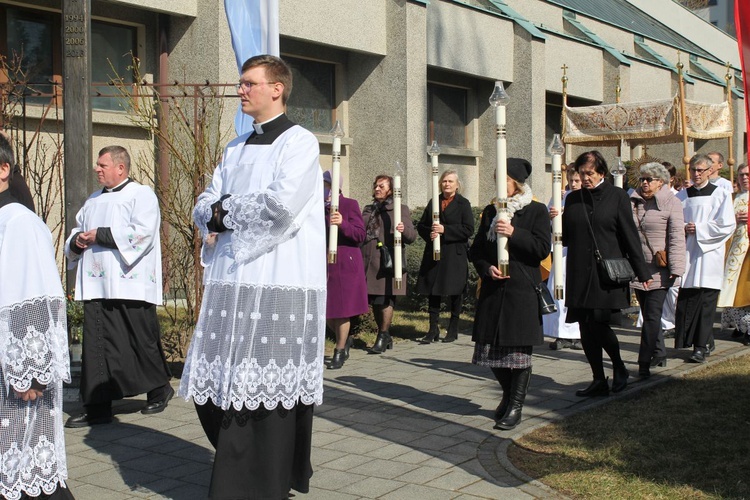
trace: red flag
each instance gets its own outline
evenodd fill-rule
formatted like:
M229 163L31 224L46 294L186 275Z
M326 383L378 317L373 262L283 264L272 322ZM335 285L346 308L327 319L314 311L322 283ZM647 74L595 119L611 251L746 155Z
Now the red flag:
M750 3L746 0L735 0L735 24L742 69L742 76L744 88L746 113L746 131L750 131L750 93L748 92L750 88L750 82L748 79L750 76L749 68L750 60ZM748 143L745 150L750 151L750 135L748 135Z

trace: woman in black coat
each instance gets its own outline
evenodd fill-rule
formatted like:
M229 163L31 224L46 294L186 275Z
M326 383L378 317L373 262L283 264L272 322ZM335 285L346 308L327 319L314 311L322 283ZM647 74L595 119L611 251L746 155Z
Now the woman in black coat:
M470 202L460 194L460 182L456 170L445 170L440 177L441 194L439 196L439 223L432 223L432 199L428 204L417 226L418 233L426 242L417 281L417 293L429 296L428 308L430 325L428 334L419 342L426 344L437 341L439 336L438 322L442 295L449 297L451 315L447 334L442 342L452 342L457 339L459 318L461 313L462 297L468 277L467 247L469 239L474 231L474 219ZM432 242L438 237L440 242L440 260L434 260Z
M603 258L627 258L640 282L647 288L651 276L644 259L627 192L605 181L608 170L606 162L598 150L580 154L575 163L575 168L582 180L583 188L568 195L563 216L563 245L568 247L566 288L567 323L579 322L582 345L593 374L593 381L587 388L576 392L577 397L608 396L610 388L604 373L602 350L606 351L613 365L613 377L612 392L620 392L626 388L629 374L620 355L619 342L609 323L612 312L629 306L628 284L620 285L608 285L602 278L603 272L597 264L592 230Z
M520 422L522 410L531 377L532 347L543 344L542 322L538 299L534 286L541 282L540 263L550 252L551 232L547 207L533 200L530 187L524 183L531 171L531 166L526 160L508 158L508 193L511 222L497 220L495 204L490 204L483 211L480 226L470 250L470 258L482 280L475 318L472 340L476 343L472 363L491 368L503 391L501 402L495 411L495 429L511 430ZM497 266L498 259L496 238L498 234L508 236L509 266L508 276L503 276Z

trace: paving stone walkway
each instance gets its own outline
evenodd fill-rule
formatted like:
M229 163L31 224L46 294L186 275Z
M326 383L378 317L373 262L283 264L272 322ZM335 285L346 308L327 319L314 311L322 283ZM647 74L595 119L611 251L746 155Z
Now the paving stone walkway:
M492 416L500 398L499 386L488 370L470 364L473 345L468 334L462 334L456 343L424 345L402 341L384 355L372 355L353 349L349 360L341 370L326 370L324 404L315 411L312 460L314 471L309 495L296 494L296 499L323 500L369 498L409 500L562 498L555 491L525 476L508 462L505 451L512 440L531 430L585 409L679 376L700 366L684 362L690 351L669 349L669 367L653 369L651 378L643 381L633 376L627 391L610 398L580 399L574 395L575 390L586 386L592 377L582 351L552 351L546 345L535 350L532 381L522 423L513 431L494 431ZM115 403L116 423L84 429L66 429L67 451L71 487L78 500L161 499L206 499L213 452L200 427L192 404L175 398L164 413L148 417L139 414L144 399L131 399ZM632 375L637 374L638 332L633 328L618 328L624 358ZM717 350L709 359L709 363L750 352L725 332L717 335ZM66 389L66 412L75 414L80 408L75 389Z

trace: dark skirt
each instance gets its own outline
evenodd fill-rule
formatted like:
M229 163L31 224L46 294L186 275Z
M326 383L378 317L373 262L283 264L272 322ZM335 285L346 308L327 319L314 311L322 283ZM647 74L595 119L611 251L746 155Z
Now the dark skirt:
M309 481L313 473L310 459L312 434L313 406L298 404L289 411L280 406L273 410L268 410L262 406L257 410L242 409L238 411L232 408L225 411L208 402L204 405L195 405L199 418L207 436L216 449L208 498L219 500L279 499L288 498L291 489L306 494L309 490Z
M117 300L93 300L84 302L83 346L81 384L81 393L84 404L106 404L112 401L144 393L167 384L171 376L161 343L159 326L155 305L141 301Z

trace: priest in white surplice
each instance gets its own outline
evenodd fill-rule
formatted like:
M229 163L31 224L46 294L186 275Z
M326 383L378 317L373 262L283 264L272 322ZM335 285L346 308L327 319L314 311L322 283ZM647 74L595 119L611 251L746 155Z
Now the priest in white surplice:
M210 490L210 498L287 498L290 489L307 493L312 472L310 460L313 404L321 404L326 300L326 246L322 172L319 166L319 145L314 135L289 120L283 111L292 86L291 69L275 56L256 56L244 62L238 87L243 112L254 118L254 130L231 141L224 152L222 163L216 168L210 185L200 197L192 215L204 238L203 257L205 290L199 318L188 353L180 387L180 396L193 399L202 425L216 451Z
M693 362L702 363L713 348L712 328L723 277L724 266L725 244L735 230L735 219L729 192L708 181L713 162L709 156L697 154L690 159L689 168L693 186L678 192L677 197L682 202L686 235L687 263L678 297L676 313L675 344L677 348L693 346L694 350L689 360Z
M73 498L66 486L67 472L63 426L63 381L70 382L66 324L66 304L59 277L51 235L45 224L12 196L9 186L14 163L11 146L4 137L0 137L0 382L0 497L9 500L40 497L58 500Z
M84 302L83 349L81 381L81 394L85 409L83 413L70 417L66 423L66 427L79 427L110 422L112 418L112 401L147 392L147 403L140 413L153 414L163 411L174 392L169 383L171 376L162 347L156 309L162 302L162 283L160 237L160 213L157 199L151 188L132 181L129 176L130 156L122 146L110 146L101 150L94 170L104 188L92 193L76 216L76 225L64 245L70 268L77 266L75 298Z

